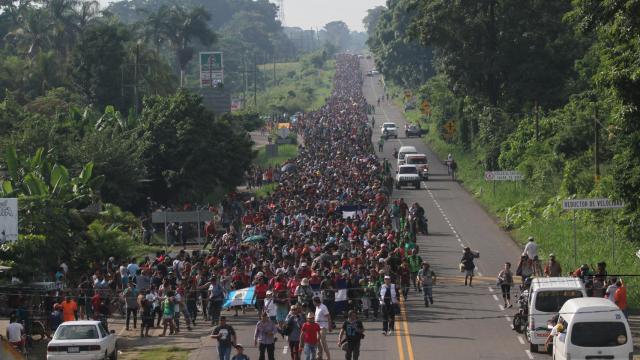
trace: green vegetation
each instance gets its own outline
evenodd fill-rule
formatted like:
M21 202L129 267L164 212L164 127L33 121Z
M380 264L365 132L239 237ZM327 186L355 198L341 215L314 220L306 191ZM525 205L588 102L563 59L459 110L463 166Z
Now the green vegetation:
M616 2L583 1L525 2L506 0L479 2L423 1L402 0L389 3L390 9L371 11L366 28L375 28L369 44L392 92L402 95L404 88L413 90L415 101L429 100L432 112L428 118L415 111L406 113L410 121L421 122L430 128L427 140L442 157L451 152L458 162L460 179L487 209L499 217L501 225L521 241L530 235L536 236L544 253L555 252L567 272L579 264L607 261L609 274L640 274L640 262L633 253L639 248L640 220L640 119L639 63L635 60L640 54L637 2L631 0ZM627 206L611 215L610 211L577 211L578 264L573 260L572 214L561 211L561 200L573 197L580 198L608 197L623 200ZM497 184L495 196L491 185L484 182L483 173L488 170L519 170L526 179L520 184ZM413 82L413 74L425 74L427 64L407 62L416 51L432 54L434 73ZM637 306L640 302L640 282L629 277L630 302ZM443 125L450 121L455 124L456 132L449 135ZM612 258L611 244L615 236L616 259ZM412 42L419 48L403 49L402 45Z
M326 52L319 52L304 56L300 62L290 63L276 63L275 83L273 73L273 65L265 65L260 68L263 75L268 78L264 86L264 90L260 91L257 98L257 109L253 108L253 94L250 90L247 96L247 103L249 107L262 113L285 113L292 114L296 112L305 112L320 108L331 91L333 75L335 71L335 62L330 59Z
M271 167L275 165L280 165L288 160L293 158L297 155L298 149L297 145L289 144L278 145L278 155L275 157L267 157L266 155L265 148L263 147L259 149L256 159L254 160L254 164L260 167Z

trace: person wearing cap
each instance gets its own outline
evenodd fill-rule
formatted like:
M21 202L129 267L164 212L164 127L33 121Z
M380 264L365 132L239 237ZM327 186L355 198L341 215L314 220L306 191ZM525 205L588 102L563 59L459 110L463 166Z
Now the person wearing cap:
M303 307L303 311L311 311L313 310L312 306L312 302L314 294L312 289L309 283L309 279L305 277L301 281L300 285L296 289L295 294L298 300L297 304L299 304Z
M556 260L555 254L551 253L549 256L549 259L545 265L544 270L544 276L547 277L560 277L562 274L562 270L561 266Z
M296 304L291 306L291 310L281 328L281 333L288 336L288 343L291 360L300 360L300 338L301 328L305 321L304 316L302 313L300 306Z
M392 334L394 330L396 310L398 303L398 291L395 284L392 283L390 275L384 275L384 282L380 288L379 297L379 301L382 308L383 322L383 334L388 335Z
M226 316L221 316L219 320L219 325L214 328L210 337L217 340L218 344L218 350L219 360L229 360L232 346L236 343L236 333L231 325L227 324L226 320Z
M270 289L266 293L266 297L264 301L264 307L263 312L267 314L272 321L277 321L277 305L276 305L274 300L273 293ZM262 312L260 312L259 317L261 316Z
M250 358L245 354L244 353L244 349L243 345L239 344L237 344L235 345L236 353L231 359L232 360L250 360Z
M315 321L315 317L314 313L310 312L306 316L307 321L303 324L301 328L300 339L299 343L303 350L305 356L305 360L316 360L316 353L319 341L320 341L320 333L321 329L319 325Z
M424 296L425 307L428 307L433 304L433 297L432 290L433 286L436 282L436 276L435 272L431 270L429 262L422 262L422 268L418 272L416 280L421 288Z

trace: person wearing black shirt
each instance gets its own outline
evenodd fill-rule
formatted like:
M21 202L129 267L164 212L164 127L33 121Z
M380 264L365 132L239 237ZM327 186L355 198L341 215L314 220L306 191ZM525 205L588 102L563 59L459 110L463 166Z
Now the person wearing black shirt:
M214 328L211 337L218 340L218 352L220 360L229 360L230 358L232 348L236 342L236 335L235 331L232 326L228 325L226 322L226 316L221 316L219 320L219 325Z
M354 309L348 312L348 320L344 322L341 330L339 334L338 345L341 346L346 342L346 360L358 360L359 358L361 341L364 336L364 329L363 324L357 317L357 313Z

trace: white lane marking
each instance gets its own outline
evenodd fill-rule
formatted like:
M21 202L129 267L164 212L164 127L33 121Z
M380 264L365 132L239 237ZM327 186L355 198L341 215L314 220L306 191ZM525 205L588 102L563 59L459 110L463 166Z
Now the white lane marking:
M457 237L457 232L454 230L453 229L453 233L456 234Z
M464 244L460 243L460 246L464 248Z
M505 316L506 321L510 324L513 322L513 319L510 317L506 315Z
M488 287L488 288L490 292L494 292L494 289L492 287Z
M456 239L459 240L457 241L461 243L462 242L460 238Z
M505 309L503 305L498 305L501 311L504 311Z
M522 336L520 335L517 336L519 342L523 345L525 344L525 342Z
M529 350L524 350L529 359L534 360L534 357Z
M479 270L478 273L479 276L483 276L483 275Z
M285 354L289 353L288 352L288 345L284 345L282 353Z
M492 297L493 297L495 301L499 301L499 297L498 299L497 295L493 294Z

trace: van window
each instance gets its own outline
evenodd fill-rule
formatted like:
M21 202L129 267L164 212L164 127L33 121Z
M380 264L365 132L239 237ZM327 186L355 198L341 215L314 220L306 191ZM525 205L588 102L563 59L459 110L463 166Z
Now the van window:
M574 298L578 298L582 297L582 292L579 290L555 290L553 291L542 291L538 292L535 302L535 309L542 312L553 313L557 313L564 304L567 301Z
M410 154L414 154L416 152L400 152L399 154L399 158L403 160L404 160L406 155Z
M427 159L423 157L411 157L407 159L408 163L409 164L427 164Z
M578 322L573 325L571 336L571 341L574 345L582 347L610 347L623 345L628 341L627 336L626 328L623 322Z

